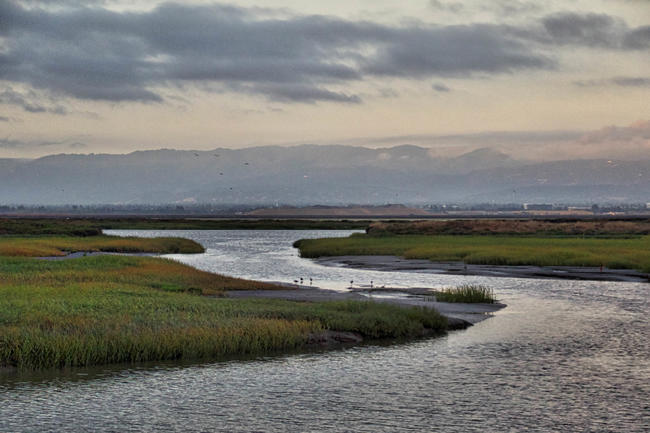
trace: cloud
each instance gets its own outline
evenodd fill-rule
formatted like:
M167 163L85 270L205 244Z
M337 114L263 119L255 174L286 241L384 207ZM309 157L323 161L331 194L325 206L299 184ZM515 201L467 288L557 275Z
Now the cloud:
M605 144L618 143L616 142L646 141L650 147L650 120L646 121L640 121L624 127L614 126L609 126L593 132L588 133L582 136L578 141L582 145Z
M473 5L469 2L434 0L429 0L429 6L436 11L446 12L454 14L458 14L472 12L478 13L483 12L491 13L498 16L509 15L517 15L541 11L541 7L538 3L519 0L492 0L488 2L483 2Z
M75 149L86 147L86 144L75 139L69 139L54 141L43 141L33 140L33 141L13 139L10 137L5 137L4 139L0 138L0 148L19 148L23 149L28 148L57 147L57 146Z
M438 92L450 92L451 89L445 85L441 83L434 83L432 86L433 90L437 91Z
M626 48L642 50L650 47L650 26L644 26L639 28L632 30L626 33L624 37L623 44Z
M533 22L528 27L514 27L494 24L432 25L416 22L399 25L390 25L318 15L304 16L258 8L246 8L224 4L165 3L147 11L119 12L101 7L102 1L93 2L91 7L76 7L77 1L66 1L63 7L45 7L46 2L32 0L30 8L17 1L0 0L1 27L0 80L27 85L56 96L98 101L156 103L163 102L163 89L193 85L262 96L272 101L311 103L325 101L339 103L360 103L362 98L347 89L357 81L387 77L418 79L434 77L473 77L555 67L555 61L545 53L548 46L573 45L595 46L616 49L643 49L649 41L647 28L629 28L623 21L604 15L555 14ZM22 105L25 110L56 112L32 101ZM460 3L432 1L430 6L458 8ZM512 7L527 9L530 3L517 0Z
M455 1L429 0L429 6L434 9L454 13L459 13L465 9L463 3Z
M569 45L622 50L641 50L650 46L650 26L631 28L621 19L609 15L592 13L582 14L570 12L563 12L549 15L541 19L541 27L531 32L530 36L542 43L552 45Z
M11 88L5 88L0 94L0 104L14 105L20 107L25 111L31 113L48 113L62 115L67 114L67 110L61 105L44 104L43 102L36 102L36 99L39 99L35 92L29 92L26 94L15 91Z
M610 126L586 133L573 142L566 145L556 154L556 158L565 157L592 158L625 159L648 160L650 153L650 120L646 121L640 121L627 126Z
M7 138L0 138L0 148L11 148L24 147L25 143L24 141L12 139L9 137L5 137Z
M650 86L650 78L646 77L616 77L612 79L613 83L620 86L631 87L646 87Z
M619 76L606 79L598 80L585 80L575 81L573 84L579 87L598 87L616 85L614 86L629 87L650 87L650 77L639 77Z
M416 78L427 76L470 76L477 73L504 73L519 69L548 67L551 62L496 26L484 25L456 26L391 26L362 21L352 21L326 16L271 16L258 10L226 5L192 5L167 3L145 12L116 12L98 7L57 9L25 8L14 2L0 0L0 15L5 18L1 32L6 48L0 55L0 79L23 83L58 94L89 100L159 102L163 100L159 90L170 85L212 83L227 89L262 95L274 101L359 103L360 96L331 89L373 76Z

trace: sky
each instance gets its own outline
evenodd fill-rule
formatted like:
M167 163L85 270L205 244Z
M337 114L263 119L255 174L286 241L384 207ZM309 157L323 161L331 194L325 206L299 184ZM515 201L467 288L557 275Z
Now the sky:
M262 145L339 144L378 146L419 144L444 153L455 147L500 147L517 156L534 158L589 157L620 154L635 158L646 153L650 159L650 0L580 0L564 1L492 0L488 1L428 0L331 0L327 1L285 0L220 2L196 1L172 2L91 0L25 1L0 0L0 157L30 158L53 153L126 153L136 150L166 148L207 150L219 147L237 148Z

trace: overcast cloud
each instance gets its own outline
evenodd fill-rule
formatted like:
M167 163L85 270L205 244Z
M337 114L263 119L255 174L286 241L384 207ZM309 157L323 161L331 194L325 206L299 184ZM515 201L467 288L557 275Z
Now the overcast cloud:
M89 100L155 103L163 100L159 89L178 84L217 84L230 91L259 95L275 101L312 103L320 101L359 103L362 98L347 88L351 83L374 76L413 79L433 77L471 77L477 74L497 74L529 69L547 69L556 67L556 60L547 53L550 46L576 45L617 50L641 50L649 47L650 27L629 28L622 20L602 14L553 14L527 27L516 28L495 24L435 26L418 23L396 26L324 16L299 16L270 17L262 11L221 4L204 6L168 3L146 12L117 12L100 8L64 8L57 10L21 7L19 3L0 0L0 80L28 85L54 94ZM0 95L0 102L18 105L31 112L54 110L16 97L10 89Z

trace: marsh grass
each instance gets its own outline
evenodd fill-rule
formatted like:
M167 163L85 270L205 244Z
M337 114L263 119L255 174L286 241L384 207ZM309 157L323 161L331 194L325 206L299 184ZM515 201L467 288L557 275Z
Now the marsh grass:
M428 221L374 222L369 225L367 233L376 236L404 234L421 235L507 235L530 236L555 236L622 237L629 237L650 234L650 219L640 220L611 220L607 219L587 220L577 220L499 219L453 219L451 220Z
M329 238L301 240L295 243L302 257L314 258L324 256L361 255L396 255L411 259L427 259L433 261L459 261L471 264L500 265L571 266L603 266L614 269L634 269L644 272L650 272L650 236L640 236L629 239L616 238L606 239L599 238L494 236L459 235L455 236L393 235L376 237L363 234L355 234L346 238Z
M201 245L189 239L167 237L155 238L141 238L131 237L127 238L114 236L101 235L97 236L78 237L66 236L0 236L0 256L29 256L33 257L52 256L62 256L74 251L134 253L142 252L163 254L168 253L201 253L205 251Z
M102 229L194 230L242 229L268 230L319 229L365 229L371 222L367 220L363 221L359 220L277 219L197 219L133 217L129 218L0 218L0 235L44 235L95 236L100 235Z
M493 290L487 286L466 284L461 286L443 289L434 292L437 301L441 302L462 303L487 303L491 304L496 302Z
M14 366L24 370L164 360L213 359L225 356L271 353L306 346L310 334L326 329L356 332L368 338L396 338L420 335L427 329L442 332L446 329L446 319L433 310L413 309L368 302L336 302L304 303L278 300L232 299L217 297L225 290L279 288L271 284L237 279L204 272L170 260L148 257L95 256L63 261L48 261L19 257L0 257L0 366Z

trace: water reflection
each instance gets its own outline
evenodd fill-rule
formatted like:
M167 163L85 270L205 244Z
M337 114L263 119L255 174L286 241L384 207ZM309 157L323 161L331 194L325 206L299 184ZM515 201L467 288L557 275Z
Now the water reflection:
M394 431L612 431L641 432L650 430L650 352L647 296L649 284L468 277L489 285L509 307L466 331L453 332L444 337L391 346L366 346L331 352L298 354L250 360L188 365L173 364L113 370L80 371L89 376L53 376L0 383L0 431L357 431L361 432ZM193 258L206 269L252 278L267 269L271 280L307 275L309 269L322 281L336 281L350 270L323 268L298 258L290 246L295 237L306 237L306 233L268 234L181 232L202 242L210 242L206 256ZM421 277L416 275L393 273L384 277L408 286ZM426 275L430 284L456 284L459 277ZM216 258L228 255L225 264ZM245 252L236 256L237 247Z

